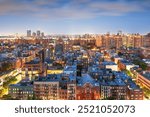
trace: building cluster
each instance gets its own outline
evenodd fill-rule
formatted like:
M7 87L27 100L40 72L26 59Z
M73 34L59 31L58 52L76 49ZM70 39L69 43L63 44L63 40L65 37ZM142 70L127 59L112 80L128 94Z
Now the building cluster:
M44 36L44 32L42 32L39 30L36 31L38 32L31 32L31 30L27 30L27 37L39 38L43 38Z
M115 35L112 35L108 34L104 35L100 35L96 36L96 45L100 47L102 46L108 49L115 48L119 48L123 46L128 47L138 48L143 47L149 47L150 43L149 39L150 39L148 35L144 36L143 36L139 34L130 34L126 35L117 33L119 34Z
M54 100L59 100L57 99L66 100L90 100L111 99L117 99L115 100L123 99L142 100L144 95L142 89L137 85L135 83L132 79L132 78L127 75L123 72L118 70L118 66L114 62L110 61L101 60L103 56L103 54L99 52L91 51L88 52L84 50L79 51L73 50L75 51L70 51L64 54L64 59L66 64L65 64L63 68L62 73L58 74L50 74L46 73L47 69L44 69L45 72L37 77L33 80L33 79L28 78L28 73L24 75L26 75L25 79L29 80L33 83L31 88L27 90L25 84L24 87L24 91L22 88L22 80L19 84L21 85L16 84L10 85L9 92L13 97L14 99L20 97L19 99L27 99L30 98L25 95L25 97L23 97L24 93L26 94L30 94L31 90L32 90L33 94L31 95L35 98L33 99ZM20 89L21 91L23 93L20 93Z
M139 34L125 35L120 32L116 35L105 34L103 35L92 35L88 34L82 35L71 35L73 36L66 35L46 36L38 30L36 33L31 34L31 30L27 30L27 36L14 39L0 39L0 77L6 78L7 73L3 71L8 71L17 70L21 76L22 80L18 83L9 85L9 91L10 96L14 99L32 99L55 100L103 100L108 99L121 100L140 100L144 99L144 94L143 87L150 89L150 68L149 49L150 45L149 41L150 39L150 35L148 34L144 36ZM146 65L145 69L141 68L144 63ZM140 61L142 64L136 64Z

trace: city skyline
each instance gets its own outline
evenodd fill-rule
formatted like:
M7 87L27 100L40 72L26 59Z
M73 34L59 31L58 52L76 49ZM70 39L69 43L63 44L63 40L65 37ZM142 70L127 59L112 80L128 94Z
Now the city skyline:
M116 35L89 35L66 37L67 36L58 35L50 37L43 37L44 33L38 30L35 34L29 29L26 36L22 36L21 38L15 37L14 38L5 36L0 39L0 99L5 99L10 100L14 99L21 100L80 100L146 100L150 99L150 48L150 35L143 35L143 36L135 34L129 36L127 35L122 35L121 32Z
M38 29L43 31L47 34L73 34L96 33L106 33L108 32L113 33L117 33L119 29L126 33L139 33L144 34L148 33L150 29L149 24L150 17L149 13L150 7L150 1L146 0L141 1L139 0L131 0L133 1L125 0L100 0L102 1L94 0L79 0L81 1L73 0L69 0L71 1L65 0L21 0L23 1L15 0L0 0L0 24L2 28L0 30L0 35L13 34L19 33L20 34L26 34L25 30L28 29L34 30L38 30Z

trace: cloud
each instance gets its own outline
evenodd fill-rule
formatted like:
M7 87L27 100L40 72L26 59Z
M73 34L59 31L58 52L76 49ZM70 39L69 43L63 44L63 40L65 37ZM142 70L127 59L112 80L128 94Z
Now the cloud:
M55 18L62 19L60 18L72 19L91 18L93 18L104 15L109 16L115 16L122 15L133 12L137 12L146 10L146 8L149 8L149 4L148 6L149 1L147 0L143 0L143 2L140 2L140 0L133 0L132 2L128 0L100 0L102 1L96 0L0 0L0 15L6 15L25 16L41 17L45 19Z
M93 8L93 10L101 12L105 14L106 12L106 16L108 14L112 15L110 14L121 14L119 15L123 14L133 12L143 11L144 9L141 7L137 5L133 4L121 3L123 2L119 3L120 2L114 3L116 2L112 3L103 3L95 2L97 3L92 3L89 5L92 10Z
M25 3L27 4L22 3L24 2L20 3L22 2L17 2L17 0L1 0L0 3L0 14L3 15L12 15L17 14L24 15L24 13L35 12L37 12L39 9L30 5L30 4Z

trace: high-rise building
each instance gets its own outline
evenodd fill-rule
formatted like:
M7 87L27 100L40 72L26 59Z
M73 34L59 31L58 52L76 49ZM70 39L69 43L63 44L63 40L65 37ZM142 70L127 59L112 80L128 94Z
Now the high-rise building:
M143 37L142 36L138 34L139 35L134 35L134 47L137 48L142 47L143 43L142 42Z
M131 34L133 35L129 35L127 38L126 43L127 47L131 47L138 48L143 46L143 36L142 36L138 34Z
M44 37L44 32L42 32L41 35L41 37Z
M31 37L31 30L27 30L27 37Z
M40 30L37 30L37 37L40 37L41 35Z
M118 48L122 47L122 37L119 35L118 34L115 38L116 42L116 48Z
M101 47L102 45L102 39L101 35L97 35L99 36L96 36L96 45L97 47Z
M36 33L34 31L32 34L33 37L36 37Z
M148 33L145 37L144 35L143 42L143 46L146 47L150 47L150 33Z
M122 31L120 29L118 32L118 35L122 35Z

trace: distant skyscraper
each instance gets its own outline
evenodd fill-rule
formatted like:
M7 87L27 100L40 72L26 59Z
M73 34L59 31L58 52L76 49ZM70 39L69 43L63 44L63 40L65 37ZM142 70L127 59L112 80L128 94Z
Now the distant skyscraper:
M150 47L150 33L148 33L145 37L144 35L143 42L143 46L146 47Z
M27 37L31 37L31 30L27 30Z
M44 37L44 32L42 32L41 35L41 37Z
M35 31L34 33L33 31L32 36L35 37L36 35Z
M118 35L122 35L122 31L120 29L118 32Z
M40 34L40 30L37 30L37 37L40 37L41 33Z
M102 38L99 34L97 37L96 35L96 45L97 47L101 47L102 45Z

